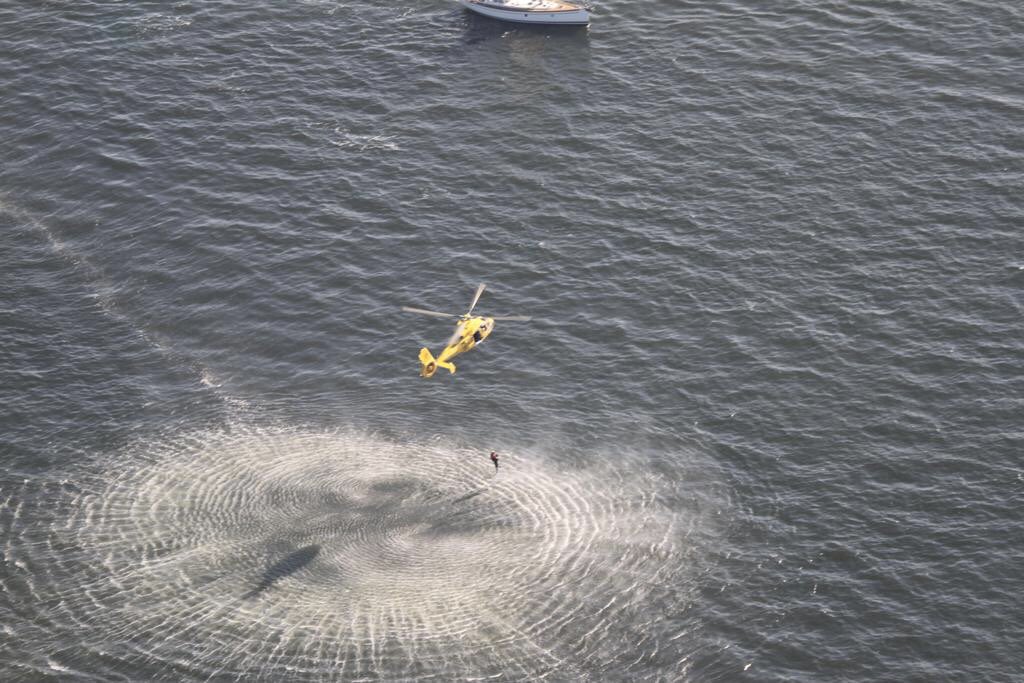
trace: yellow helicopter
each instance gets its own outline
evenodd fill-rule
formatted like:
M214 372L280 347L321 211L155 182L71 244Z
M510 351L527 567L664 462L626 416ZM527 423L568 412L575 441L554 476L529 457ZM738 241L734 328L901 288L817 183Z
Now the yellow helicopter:
M479 284L468 311L461 316L452 314L410 307L401 307L405 311L437 317L458 319L457 327L436 359L427 348L421 348L419 355L421 366L420 376L426 378L433 376L438 367L448 369L450 373L455 373L457 367L449 361L456 356L473 348L489 336L493 330L495 321L528 321L532 318L525 316L504 316L494 317L472 316L472 312L485 288L485 284Z

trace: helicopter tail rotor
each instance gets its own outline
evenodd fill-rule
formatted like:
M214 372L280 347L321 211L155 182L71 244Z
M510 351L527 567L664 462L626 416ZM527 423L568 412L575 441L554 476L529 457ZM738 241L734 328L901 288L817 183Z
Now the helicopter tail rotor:
M421 363L421 369L420 376L426 378L432 377L436 371L438 367L448 369L450 373L455 373L455 365L449 362L440 361L435 358L428 349L423 347L419 354L419 359Z

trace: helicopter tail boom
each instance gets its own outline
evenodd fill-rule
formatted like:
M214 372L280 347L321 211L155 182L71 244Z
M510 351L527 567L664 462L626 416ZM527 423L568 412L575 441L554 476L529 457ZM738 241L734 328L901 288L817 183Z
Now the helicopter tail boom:
M448 369L450 373L455 373L455 366L451 363L437 360L425 346L419 353L419 359L421 363L421 377L428 378L432 376L436 371L438 367Z

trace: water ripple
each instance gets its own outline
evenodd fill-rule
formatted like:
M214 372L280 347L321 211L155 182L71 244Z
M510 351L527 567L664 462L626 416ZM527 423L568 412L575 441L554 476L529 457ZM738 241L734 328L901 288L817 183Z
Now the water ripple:
M442 442L399 444L366 434L241 429L205 432L129 448L87 483L25 483L6 493L0 512L5 528L5 560L20 569L9 578L35 598L21 608L16 642L39 667L45 652L62 665L87 670L131 662L161 672L213 677L226 670L273 680L292 672L332 671L346 677L462 677L467 670L486 676L541 677L587 671L589 675L626 675L628 654L646 642L657 643L657 629L638 619L637 609L657 596L665 609L683 610L688 579L687 546L694 522L659 501L658 480L618 472L606 477L594 469L557 471L528 453L496 475L483 456ZM87 652L59 651L69 629L78 630ZM22 522L26 506L43 505L31 511L32 524Z

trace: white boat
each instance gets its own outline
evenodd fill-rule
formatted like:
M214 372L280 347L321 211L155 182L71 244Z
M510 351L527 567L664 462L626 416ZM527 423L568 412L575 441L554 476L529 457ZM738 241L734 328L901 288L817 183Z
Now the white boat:
M582 5L562 0L459 0L465 8L482 15L500 20L523 23L569 25L587 25L590 19L590 9Z

